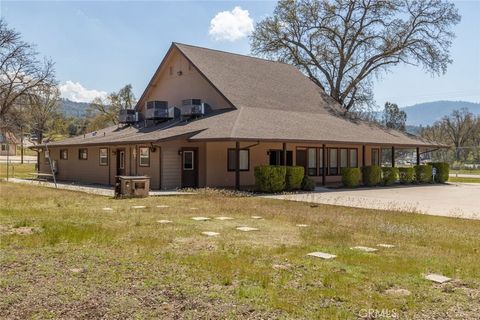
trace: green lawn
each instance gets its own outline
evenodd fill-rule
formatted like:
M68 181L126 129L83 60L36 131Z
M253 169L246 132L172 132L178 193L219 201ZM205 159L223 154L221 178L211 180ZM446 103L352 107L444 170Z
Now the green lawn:
M9 177L23 178L27 178L32 177L31 173L35 172L35 164L9 164L8 173ZM0 178L6 178L7 174L7 165L4 163L0 163Z
M466 174L479 175L480 178L480 169L469 169L471 170L465 169L457 170L451 169L450 172L450 174L457 174L455 173L462 174Z
M479 245L480 221L476 221L322 205L312 207L308 204L237 196L211 191L189 196L161 197L119 200L66 191L0 182L0 230L1 234L0 293L0 313L4 318L33 319L58 318L117 318L121 319L168 318L226 318L349 319L364 315L368 309L393 313L401 320L420 315L422 319L475 318L480 314L478 299L480 295L480 250ZM351 250L351 246L361 245L373 247L380 243L395 244L395 249L381 249L376 253L364 253ZM422 275L430 272L443 274L455 279L448 284L436 285L424 279ZM337 254L337 259L327 261L305 255L313 250ZM193 216L231 216L235 220L195 222ZM401 288L411 291L410 296L396 296L384 292L390 288ZM241 225L257 227L259 231L241 232L234 229ZM221 234L217 237L205 237L202 231L215 231ZM173 224L158 224L159 219L172 220ZM147 209L132 209L131 205L145 205ZM263 216L263 220L251 219L252 215ZM71 268L85 268L81 272L75 273ZM114 211L103 211L102 207L112 207ZM159 204L171 206L167 208L156 208ZM305 229L295 224L308 224Z
M469 183L480 183L480 175L479 178L461 177L449 177L449 182Z

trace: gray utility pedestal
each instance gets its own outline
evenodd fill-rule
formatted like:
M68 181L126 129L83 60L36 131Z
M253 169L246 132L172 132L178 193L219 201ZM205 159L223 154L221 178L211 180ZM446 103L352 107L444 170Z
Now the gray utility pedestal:
M149 195L150 185L150 177L146 176L116 176L115 191L115 197L146 197Z

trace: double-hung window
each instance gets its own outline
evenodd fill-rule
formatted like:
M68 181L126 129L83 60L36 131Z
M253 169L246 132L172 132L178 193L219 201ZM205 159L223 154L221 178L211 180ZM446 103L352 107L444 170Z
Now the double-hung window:
M148 167L150 164L150 151L149 147L140 147L139 150L139 166L146 167Z
M99 165L102 166L107 166L108 164L108 149L106 148L100 148L99 151Z
M249 149L240 149L239 152L239 170L242 171L249 171ZM228 165L227 171L235 171L236 169L236 149L228 149L227 159Z
M88 149L84 148L80 148L78 152L78 156L79 160L87 160L88 158Z

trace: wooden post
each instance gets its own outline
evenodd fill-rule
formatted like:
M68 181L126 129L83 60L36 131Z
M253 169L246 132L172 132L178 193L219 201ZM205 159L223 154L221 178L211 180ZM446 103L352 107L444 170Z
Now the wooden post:
M326 183L326 179L327 161L326 150L326 146L324 143L322 146L322 168L323 166L322 175L322 185L325 185Z
M396 147L392 146L391 151L392 154L391 155L392 167L395 167L395 148Z
M282 145L282 152L283 166L284 166L288 165L286 163L286 155L287 149L285 141Z
M366 165L366 146L364 145L362 145L362 167L365 167Z
M235 160L236 158L235 165L235 188L236 190L240 190L240 170L239 166L240 162L240 142L238 141L236 141L235 150Z
M420 150L418 146L416 149L416 164L419 165L420 165Z

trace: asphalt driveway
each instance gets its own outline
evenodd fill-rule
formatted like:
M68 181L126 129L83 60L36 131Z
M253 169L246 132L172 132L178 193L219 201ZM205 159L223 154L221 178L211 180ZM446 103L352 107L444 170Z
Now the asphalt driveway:
M375 209L383 209L399 211L405 211L433 215L473 219L480 219L480 184L468 183L449 183L440 185L402 186L369 188L349 189L340 189L316 188L315 192L279 195L266 195L265 198L270 198L326 204Z

